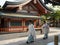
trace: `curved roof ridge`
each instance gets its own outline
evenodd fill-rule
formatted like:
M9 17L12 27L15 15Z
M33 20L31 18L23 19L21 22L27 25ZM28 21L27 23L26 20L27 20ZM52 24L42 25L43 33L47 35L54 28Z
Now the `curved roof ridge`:
M29 3L30 2L32 1L30 0L28 0L28 1L22 4L19 4L23 6Z

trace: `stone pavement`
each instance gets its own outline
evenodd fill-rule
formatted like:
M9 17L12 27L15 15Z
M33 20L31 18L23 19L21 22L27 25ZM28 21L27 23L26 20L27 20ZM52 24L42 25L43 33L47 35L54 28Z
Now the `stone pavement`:
M37 34L36 37L37 38L35 42L30 44L26 44L26 40L27 40L27 34L26 33L23 33L23 34L22 33L10 34L11 35L7 34L7 35L0 35L0 45L47 45L47 43L52 42L54 41L54 35L58 35L59 36L59 41L60 41L60 28L50 28L50 32L49 32L49 38L45 40L42 39L43 38L43 34L40 34L40 32L38 32L36 33ZM18 34L22 35L21 34L23 35L22 37L21 36L19 37L19 35ZM15 35L16 35L16 38ZM4 38L2 39L2 38ZM37 33L38 33L38 34ZM23 35L24 34L24 35ZM25 34L26 34L26 35ZM39 34L40 34L40 35ZM17 36L18 35L18 36ZM24 35L25 35L25 36ZM6 36L7 36L7 37ZM24 37L23 36L24 36ZM15 37L15 38L14 38Z

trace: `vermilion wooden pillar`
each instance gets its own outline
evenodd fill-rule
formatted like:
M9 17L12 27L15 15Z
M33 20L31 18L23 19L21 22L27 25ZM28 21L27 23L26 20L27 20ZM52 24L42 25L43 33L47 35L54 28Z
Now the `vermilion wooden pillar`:
M34 20L34 26L36 29L36 20Z

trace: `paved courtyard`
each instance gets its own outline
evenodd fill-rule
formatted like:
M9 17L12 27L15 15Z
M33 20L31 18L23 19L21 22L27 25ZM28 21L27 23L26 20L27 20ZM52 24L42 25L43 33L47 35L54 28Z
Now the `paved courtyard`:
M54 35L58 35L59 37L59 42L60 40L60 28L57 28L53 27L55 28L50 28L49 37L49 38L45 40L41 39L43 38L43 34L40 34L40 31L36 31L36 41L35 42L30 44L26 44L27 37L28 33L24 32L26 33L18 33L6 34L0 35L0 45L47 45L47 43L55 41L54 40Z

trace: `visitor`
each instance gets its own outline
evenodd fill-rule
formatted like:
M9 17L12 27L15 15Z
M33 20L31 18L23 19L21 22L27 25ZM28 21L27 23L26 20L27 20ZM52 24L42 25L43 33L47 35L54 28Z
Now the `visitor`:
M35 41L36 37L34 26L32 23L31 19L29 22L28 31L28 39L26 43L31 43Z
M44 35L43 39L47 39L48 37L49 29L49 25L45 22L47 21L44 21L42 26L42 30L44 34Z

